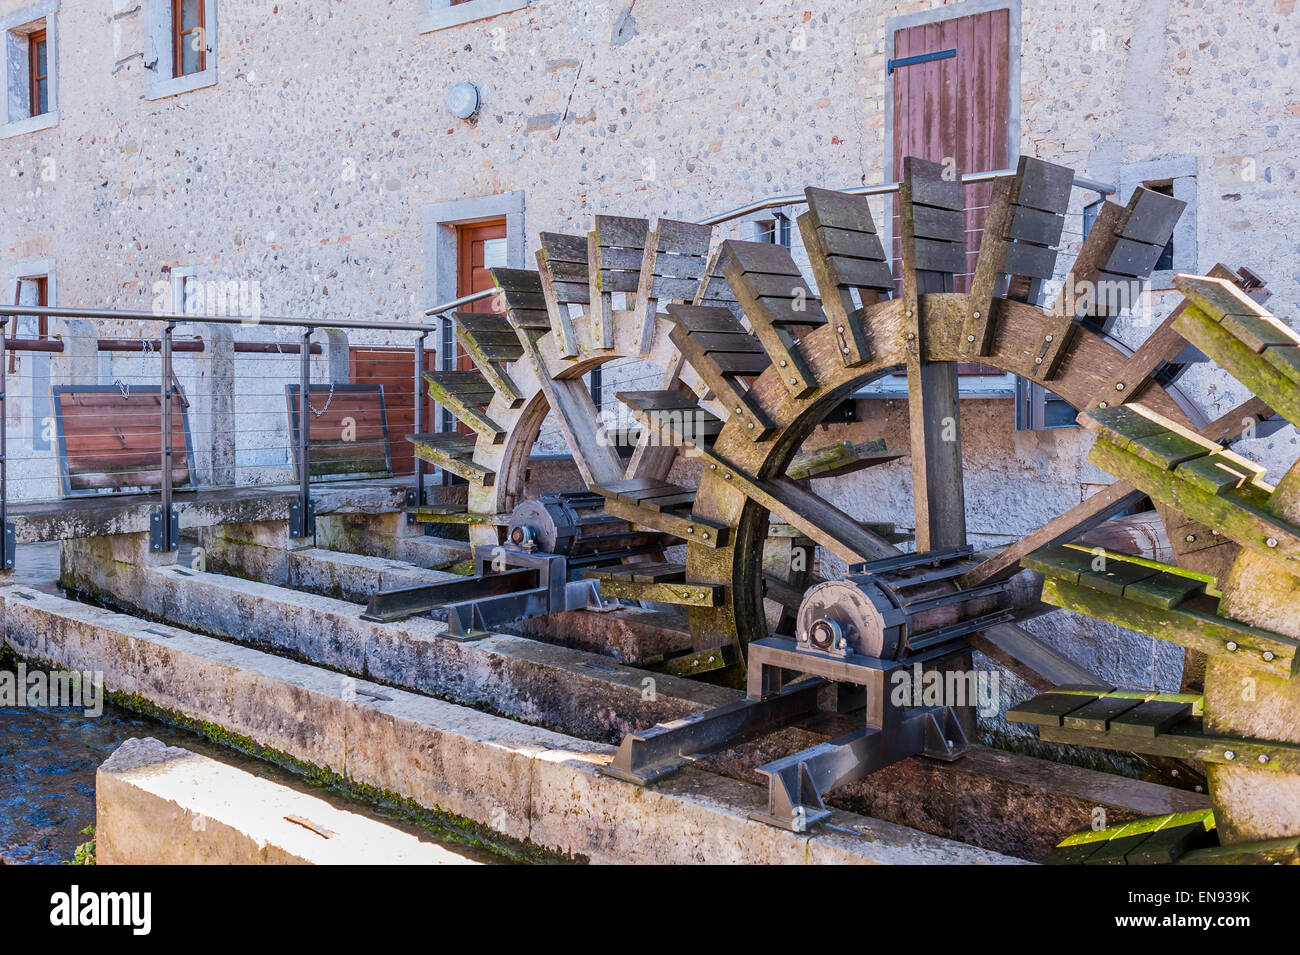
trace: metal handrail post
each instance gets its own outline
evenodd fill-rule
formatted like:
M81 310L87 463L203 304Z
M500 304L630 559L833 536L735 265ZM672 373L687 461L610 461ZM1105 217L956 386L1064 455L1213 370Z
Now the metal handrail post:
M424 431L423 412L425 400L425 391L423 378L426 350L425 344L427 333L418 336L415 347L413 432L418 435ZM414 457L415 478L414 507L420 507L425 503L424 486L425 462L417 453ZM408 523L415 523L415 513L408 513Z
M172 505L173 497L173 424L172 419L173 383L172 351L174 323L168 323L164 328L161 340L160 433L161 468L160 484L161 494L161 506L154 516L151 528L151 550L156 553L169 552L178 548L178 527Z
M290 537L297 538L312 536L315 531L313 510L310 495L310 419L311 409L309 397L310 379L310 338L314 329L310 327L304 329L300 351L299 438L299 485L298 500L291 506Z
M3 570L12 570L15 562L15 530L8 520L7 501L7 448L6 403L7 380L5 346L8 320L8 316L0 318L0 531L3 535Z

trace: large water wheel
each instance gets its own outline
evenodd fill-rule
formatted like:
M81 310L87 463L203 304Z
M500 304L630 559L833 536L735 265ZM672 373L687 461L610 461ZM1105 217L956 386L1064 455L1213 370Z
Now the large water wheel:
M1030 378L1082 409L1139 398L1184 426L1197 426L1195 407L1167 387L1185 343L1164 324L1136 354L1106 334L1122 306L1135 298L1173 230L1182 203L1140 188L1126 205L1104 204L1055 302L1038 306L1042 283L1052 276L1074 175L1066 168L1024 158L1016 174L995 182L969 292L953 292L955 275L966 271L966 231L973 218L964 208L962 184L936 165L908 159L900 196L902 255L898 277L891 272L866 197L810 188L800 225L819 295L806 285L787 248L731 240L713 244L711 227L599 215L588 237L542 234L537 271L496 269L498 312L457 316L457 334L479 371L431 374L431 392L476 434L427 436L418 445L424 458L467 478L475 543L497 543L500 519L520 498L528 454L552 409L587 486L607 497L607 510L643 526L674 534L688 546L684 566L605 583L612 593L686 605L696 650L743 670L745 644L779 621L772 600L793 612L810 573L774 573L769 528L779 524L788 547L816 544L850 564L898 552L882 528L845 513L813 493L805 477L877 464L896 455L872 447L809 460L799 458L805 439L828 413L860 387L902 366L908 375L917 550L938 550L966 543L955 363L971 360ZM582 376L601 363L632 356L662 370L660 389L620 394L647 427L631 460L625 462L606 437ZM1142 493L1118 484L971 571L971 582L1004 574L1035 548L1070 538L1141 500ZM977 646L1042 687L1083 674L1017 626L1005 625L976 636ZM697 488L666 481L681 449L703 466ZM1180 548L1194 567L1226 566L1217 550ZM1216 439L1254 405L1206 430Z
M908 159L899 195L901 268L892 271L865 197L811 188L799 224L817 289L815 295L784 246L714 239L708 226L600 215L588 237L543 234L538 271L496 270L498 312L458 316L458 335L479 370L430 375L431 392L476 433L417 439L421 456L468 479L474 542L497 543L500 520L520 498L528 454L549 411L554 411L587 487L605 497L609 513L684 541L686 562L605 574L611 594L686 605L696 651L687 673L707 657L743 675L748 642L768 636L775 620L788 633L812 573L773 574L771 528L799 547L819 546L851 566L900 553L883 529L822 499L804 478L869 466L894 456L875 447L800 458L805 440L832 409L872 380L902 368L907 375L916 552L961 554L960 588L978 588L1029 567L1046 575L1045 600L1209 653L1204 697L1168 698L1107 688L1014 623L994 623L963 638L1040 688L1084 684L1016 714L1053 739L1140 750L1130 735L1106 741L1107 716L1132 710L1172 743L1142 751L1208 761L1231 839L1300 832L1295 635L1299 635L1300 465L1275 489L1261 483L1261 470L1223 447L1277 412L1299 422L1300 340L1247 295L1259 285L1252 273L1219 266L1206 278L1180 277L1186 300L1134 351L1108 334L1118 314L1136 299L1174 229L1182 202L1138 188L1126 204L1104 202L1056 297L1042 303L1042 285L1054 275L1073 171L1031 158L994 183L968 292L953 290L967 267L966 231L974 223L959 180L932 163ZM1067 401L1099 438L1090 458L1119 480L1014 544L973 558L967 552L957 372L959 362L975 362L1030 379ZM629 462L607 440L582 376L602 362L636 356L660 370L660 388L619 394L646 427ZM1063 546L1148 497L1155 503L1178 566ZM1173 384L1188 362L1209 355L1258 395L1208 423ZM1244 769L1231 738L1202 746L1168 730L1203 713L1206 729L1266 738L1235 747L1255 760ZM699 462L698 487L669 483L669 472L681 452ZM1091 737L1069 737L1060 714L1091 705ZM1239 701L1241 680L1261 680L1271 705Z

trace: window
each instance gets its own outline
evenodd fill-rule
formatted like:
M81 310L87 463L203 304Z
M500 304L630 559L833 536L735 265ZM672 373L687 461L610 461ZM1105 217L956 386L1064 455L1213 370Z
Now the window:
M1179 273L1199 273L1197 237L1197 157L1187 155L1125 164L1119 167L1117 202L1126 202L1136 187L1143 187L1180 200L1186 204L1182 214L1176 224L1171 239L1154 268L1148 286L1154 290L1172 289L1172 278Z
M52 127L58 124L58 38L57 15L60 0L45 0L0 18L0 36L4 42L5 68L0 75L0 80L4 85L3 97L7 114L0 129L0 139Z
M49 450L51 446L48 427L50 417L51 353L37 346L28 346L21 350L17 347L8 350L8 374L17 373L21 365L21 375L11 396L24 411L24 423L22 433L34 450ZM53 259L34 259L15 264L13 272L11 302L17 306L40 307L54 304L56 292ZM51 319L46 315L15 316L5 327L10 339L25 342L50 341Z
M48 275L21 277L15 283L13 305L36 306L49 306L49 290ZM45 340L49 338L48 315L18 316L14 319L13 332L14 339L29 339ZM9 354L9 374L16 373L16 352L11 350Z
M214 85L217 81L217 0L146 0L146 37L144 64L148 72L146 98L157 99L184 93Z
M771 220L760 220L757 224L758 237L756 241L785 246L787 248L791 248L791 233L789 217L782 213L777 212Z
M1041 430L1077 427L1077 411L1063 399L1036 383L1016 377L1015 430Z
M29 34L28 57L30 80L30 116L38 116L48 112L48 101L49 83L47 31L42 29Z
M203 0L172 0L173 52L173 76L179 77L201 72L206 68L206 47L204 7Z
M531 0L420 0L421 5L418 26L419 32L426 33L492 17L527 7Z

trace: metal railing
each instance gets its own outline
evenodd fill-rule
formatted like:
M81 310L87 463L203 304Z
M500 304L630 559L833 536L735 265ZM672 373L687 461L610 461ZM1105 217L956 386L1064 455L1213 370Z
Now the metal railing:
M286 327L301 329L301 343L261 342L231 342L231 352L275 356L299 354L296 441L298 481L295 499L290 506L290 535L303 538L314 533L314 515L311 497L311 357L323 350L309 339L318 330L409 333L416 335L413 384L415 433L423 429L422 377L426 337L438 329L434 326L409 322L372 322L276 316L234 316L37 305L0 305L0 416L0 528L4 528L3 567L13 569L15 533L10 517L10 481L6 395L8 376L3 370L8 351L65 353L67 343L59 337L39 340L6 337L11 319L23 316L122 322L151 322L163 326L157 339L94 338L96 352L152 352L159 355L159 455L160 461L159 506L151 517L151 549L156 552L174 550L178 545L178 524L174 505L175 429L173 420L177 380L174 364L175 352L204 352L208 344L201 338L174 339L179 324ZM424 502L425 462L414 457L417 502ZM125 395L131 386L119 382Z

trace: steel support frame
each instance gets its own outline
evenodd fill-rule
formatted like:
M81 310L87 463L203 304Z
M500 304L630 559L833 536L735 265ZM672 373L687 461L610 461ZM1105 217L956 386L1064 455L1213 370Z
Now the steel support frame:
M786 692L783 683L786 672L809 673L831 683L863 686L866 690L866 727L760 766L757 771L769 780L768 810L753 812L749 818L800 833L830 816L822 800L823 794L900 760L921 754L945 760L956 760L970 748L975 728L973 707L931 706L900 707L891 698L895 672L915 670L945 670L955 665L970 668L971 650L963 643L951 643L896 660L883 660L858 654L841 657L800 650L794 640L772 636L749 643L748 696L766 698Z
M828 684L821 678L811 678L791 685L782 692L759 698L750 697L624 736L613 762L599 769L602 774L644 786L679 768L696 757L733 746L746 739L773 731L811 715L816 711L818 692Z
M500 624L600 604L599 592L586 581L570 583L568 563L565 556L499 546L484 546L474 550L475 573L473 577L381 591L372 595L362 619L387 623L441 609L447 610L448 635L466 639L479 638Z
M970 664L970 648L961 643L949 644L893 661L854 655L843 657L806 652L788 638L768 637L749 643L747 698L625 736L612 762L599 770L603 774L642 786L651 783L702 755L722 750L801 720L817 712L819 691L834 684L840 692L854 685L865 689L865 727L758 767L769 783L768 808L751 814L752 819L801 833L830 816L821 794L905 758L922 754L945 760L960 758L970 747L974 729L974 707L920 706L905 708L890 700L891 675L920 665L923 670ZM854 705L862 703L860 696L841 692ZM787 675L800 674L798 682L786 685Z

